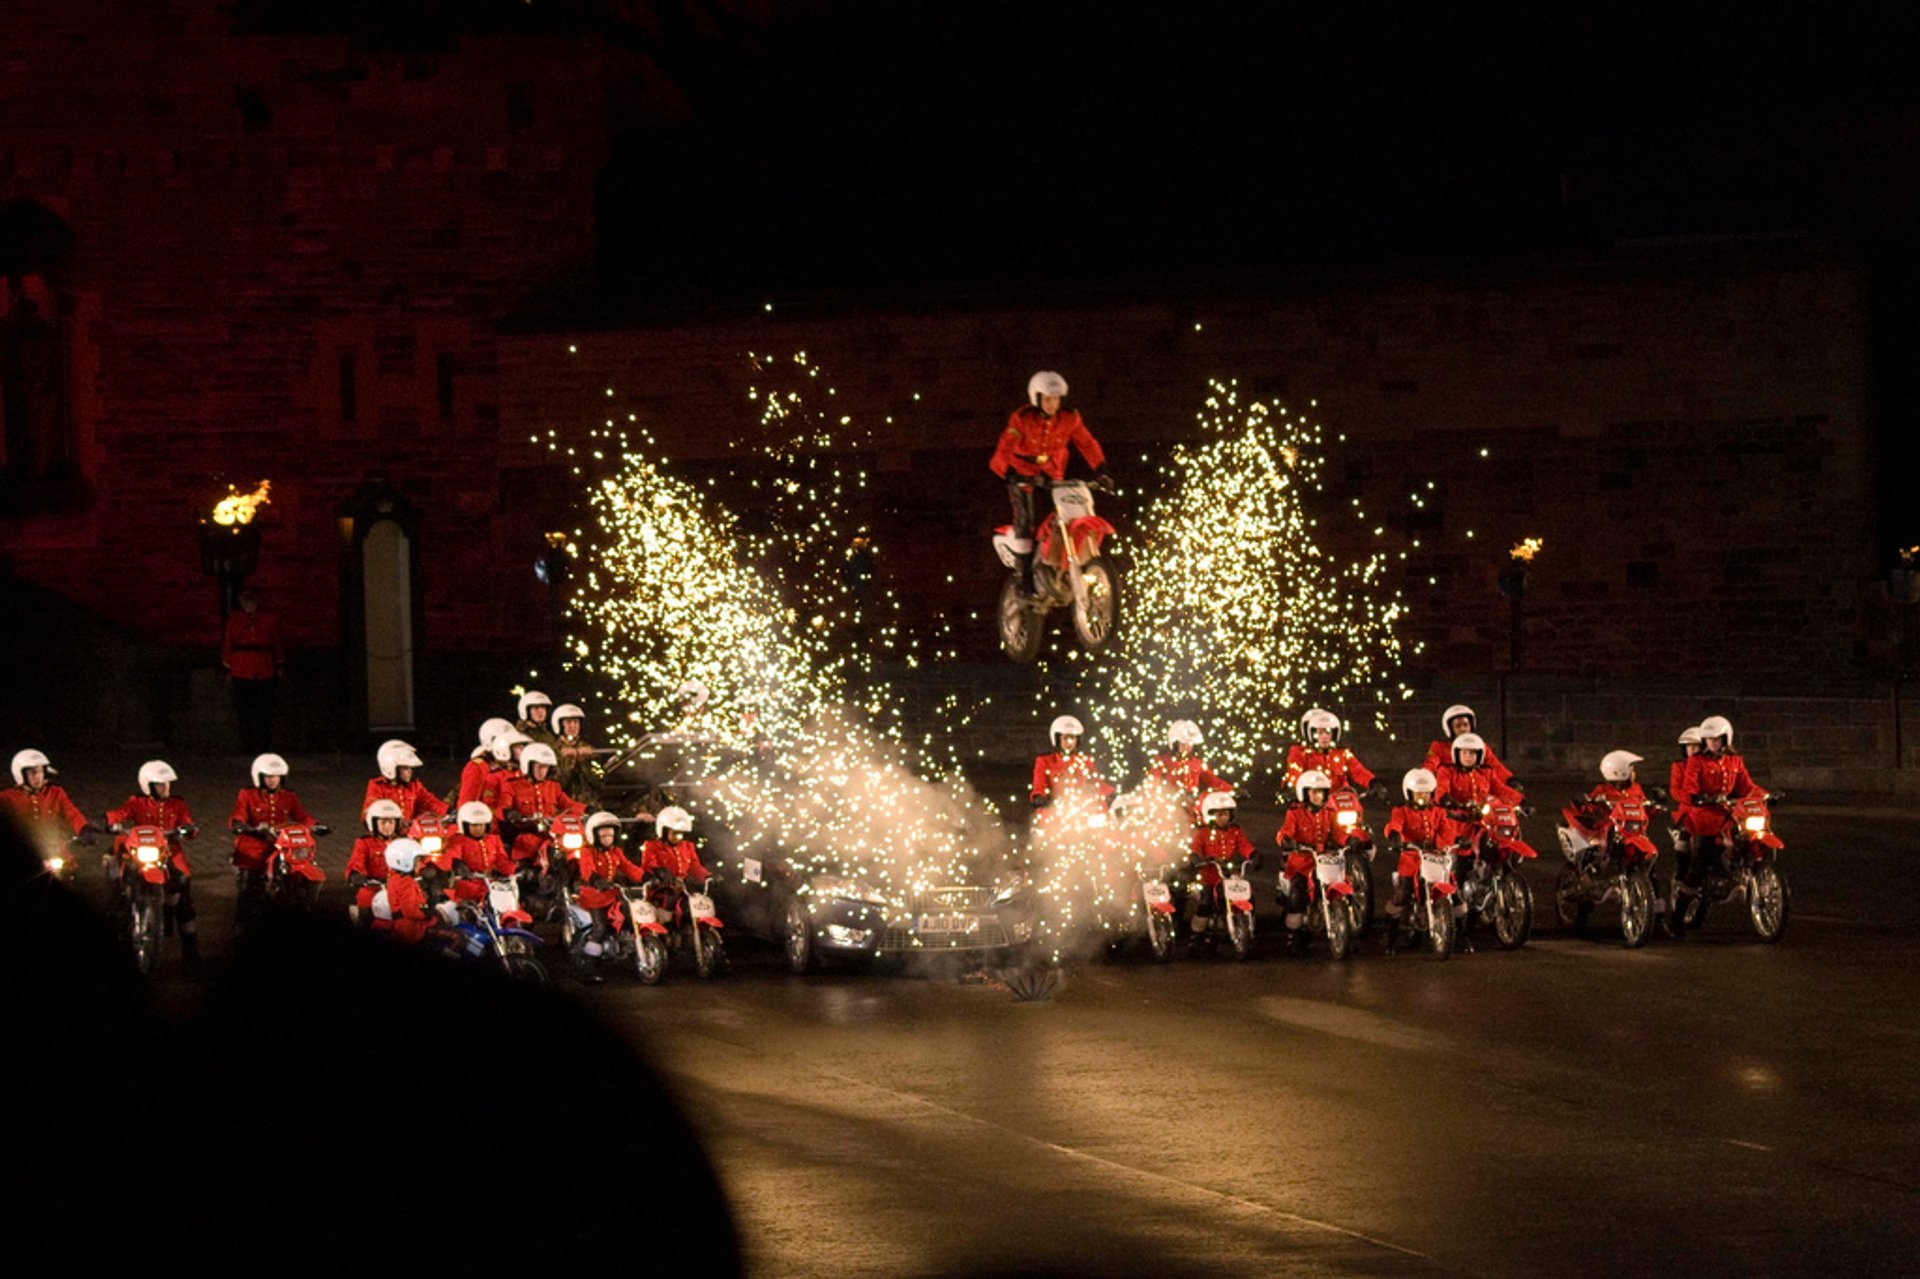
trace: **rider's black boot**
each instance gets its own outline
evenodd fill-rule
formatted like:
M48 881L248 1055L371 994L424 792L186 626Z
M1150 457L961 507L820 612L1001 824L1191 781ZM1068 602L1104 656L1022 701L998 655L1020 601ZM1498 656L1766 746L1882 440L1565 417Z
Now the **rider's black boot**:
M1385 942L1385 954L1394 955L1398 950L1400 927L1399 920L1390 914L1387 919L1387 924Z

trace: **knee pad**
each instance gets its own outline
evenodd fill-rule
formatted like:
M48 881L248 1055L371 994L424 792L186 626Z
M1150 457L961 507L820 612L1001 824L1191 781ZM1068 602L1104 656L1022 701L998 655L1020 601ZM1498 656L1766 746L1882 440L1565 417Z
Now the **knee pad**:
M1299 930L1305 926L1306 920L1304 912L1290 912L1285 916L1285 926L1291 930Z

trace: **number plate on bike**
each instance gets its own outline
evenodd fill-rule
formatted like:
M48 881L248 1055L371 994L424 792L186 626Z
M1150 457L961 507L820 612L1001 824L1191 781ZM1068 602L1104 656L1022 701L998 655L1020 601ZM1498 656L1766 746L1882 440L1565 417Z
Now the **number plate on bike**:
M1438 883L1446 881L1449 876L1449 858L1445 853L1435 852L1422 852L1421 857L1420 875L1422 879L1429 883Z
M1344 882L1346 878L1346 867L1344 853L1321 853L1316 856L1317 877L1320 883L1330 885Z
M1250 902L1252 898L1252 886L1248 880L1240 876L1230 876L1223 880L1224 895L1229 902Z
M1142 889L1144 900L1150 904L1165 904L1171 901L1171 891L1167 884L1155 881L1148 881L1143 883Z
M689 913L698 918L712 917L715 913L711 897L705 894L689 894L688 901Z

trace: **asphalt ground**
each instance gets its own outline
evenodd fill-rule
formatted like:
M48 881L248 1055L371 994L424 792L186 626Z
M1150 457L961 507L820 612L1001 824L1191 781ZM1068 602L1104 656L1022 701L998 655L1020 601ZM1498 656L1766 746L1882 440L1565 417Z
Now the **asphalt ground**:
M1258 877L1262 937L1253 961L1184 957L1161 967L1136 951L1068 969L1048 1001L1018 1002L1000 983L937 968L788 977L772 948L735 938L733 971L709 984L678 967L663 986L555 984L637 1045L663 1074L719 1166L754 1275L837 1276L996 1273L1608 1273L1910 1273L1920 1266L1920 990L1909 888L1916 813L1885 796L1807 796L1776 815L1795 904L1785 940L1761 945L1735 906L1686 939L1622 949L1603 906L1583 938L1557 932L1551 911L1556 786L1542 780L1526 834L1544 856L1532 872L1538 931L1521 951L1384 956L1377 934L1346 962L1281 957L1268 872ZM193 851L207 952L216 975L229 945L233 887L218 834L245 761L174 759L205 834ZM336 874L329 909L345 904L337 877L364 777L343 761L296 762L295 789L336 829L323 860ZM123 799L137 759L68 767L64 779L89 812ZM161 1008L191 1009L200 991L169 954L155 984ZM1248 833L1267 845L1278 814L1249 808Z

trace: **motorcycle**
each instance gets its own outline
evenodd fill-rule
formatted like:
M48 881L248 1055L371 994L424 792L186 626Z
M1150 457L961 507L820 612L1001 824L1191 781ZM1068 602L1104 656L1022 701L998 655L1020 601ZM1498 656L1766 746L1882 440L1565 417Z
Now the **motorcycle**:
M455 909L449 924L458 938L451 952L460 958L495 963L510 977L534 984L544 984L548 976L544 966L534 953L541 940L530 930L531 918L520 906L519 882L512 877L487 878L487 893L483 900L447 903Z
M1150 951L1156 962L1165 963L1172 959L1178 917L1172 889L1165 877L1171 867L1162 867L1156 875L1141 877L1140 890L1145 916L1145 931Z
M1710 906L1723 904L1738 896L1745 900L1751 925L1762 942L1776 943L1783 934L1790 918L1791 895L1788 883L1776 864L1784 843L1772 832L1769 796L1761 793L1739 799L1725 798L1710 802L1726 811L1731 819L1722 838L1711 842L1696 839L1694 856L1709 859L1698 891L1675 884L1676 910L1671 919L1682 933L1700 927Z
M669 907L654 907L655 922L670 926L676 918L681 921L678 929L668 933L668 943L671 949L691 949L697 971L702 979L710 979L724 970L726 961L722 921L718 918L710 892L716 880L711 878L699 890L674 877L663 881L671 893Z
M1371 871L1376 846L1366 825L1358 793L1349 787L1331 792L1327 803L1335 815L1335 823L1345 835L1344 847L1347 861L1347 882L1353 890L1353 904L1357 931L1363 933L1373 924L1375 907Z
M1043 641L1046 617L1056 609L1071 608L1075 631L1084 648L1098 653L1111 639L1119 618L1119 574L1112 562L1101 553L1103 539L1116 531L1109 522L1095 514L1091 486L1083 481L1054 481L1048 485L1055 509L1041 522L1033 539L1015 537L1012 525L999 526L992 541L997 554L1010 573L1000 592L998 617L1001 645L1008 658L1023 665L1036 659ZM1019 568L1022 555L1033 555L1033 593L1023 591Z
M278 906L309 911L315 904L319 885L327 875L317 862L317 837L331 833L325 825L304 826L291 825L273 828L267 834L271 844L266 867L266 893L268 900Z
M1456 916L1458 890L1453 878L1453 855L1448 849L1408 845L1419 856L1419 872L1412 889L1406 921L1413 944L1429 943L1436 957L1445 961L1453 952L1457 933Z
M156 966L170 911L167 890L172 841L190 833L194 827L183 826L170 829L144 825L114 830L124 836L114 865L122 899L129 910L130 937L140 973L150 974Z
M1463 859L1472 862L1465 875L1455 875L1467 916L1479 916L1488 923L1501 950L1513 950L1525 945L1533 929L1533 898L1531 888L1519 870L1520 864L1539 855L1521 838L1517 805L1495 801L1479 809L1454 809L1455 819L1470 831Z
M1251 954L1255 930L1252 886L1244 874L1252 866L1250 858L1244 861L1232 859L1201 862L1190 891L1196 895L1199 906L1195 914L1190 945L1214 947L1222 934L1227 938L1235 960L1245 962Z
M1557 830L1566 865L1559 874L1555 888L1556 913L1561 927L1575 934L1583 931L1594 907L1614 900L1620 904L1620 929L1626 948L1639 948L1648 940L1654 919L1663 912L1652 873L1659 851L1646 833L1649 817L1646 803L1624 799L1610 804L1604 817L1594 817L1598 805L1569 804L1561 811L1565 821Z
M615 930L614 939L617 957L632 959L638 979L644 985L657 985L665 975L668 962L668 922L639 889L623 885L619 888L626 921L624 929Z
M1314 868L1312 874L1306 876L1306 927L1309 933L1325 936L1333 959L1343 960L1350 954L1359 929L1357 910L1353 900L1354 889L1348 878L1346 850L1340 848L1313 851Z

